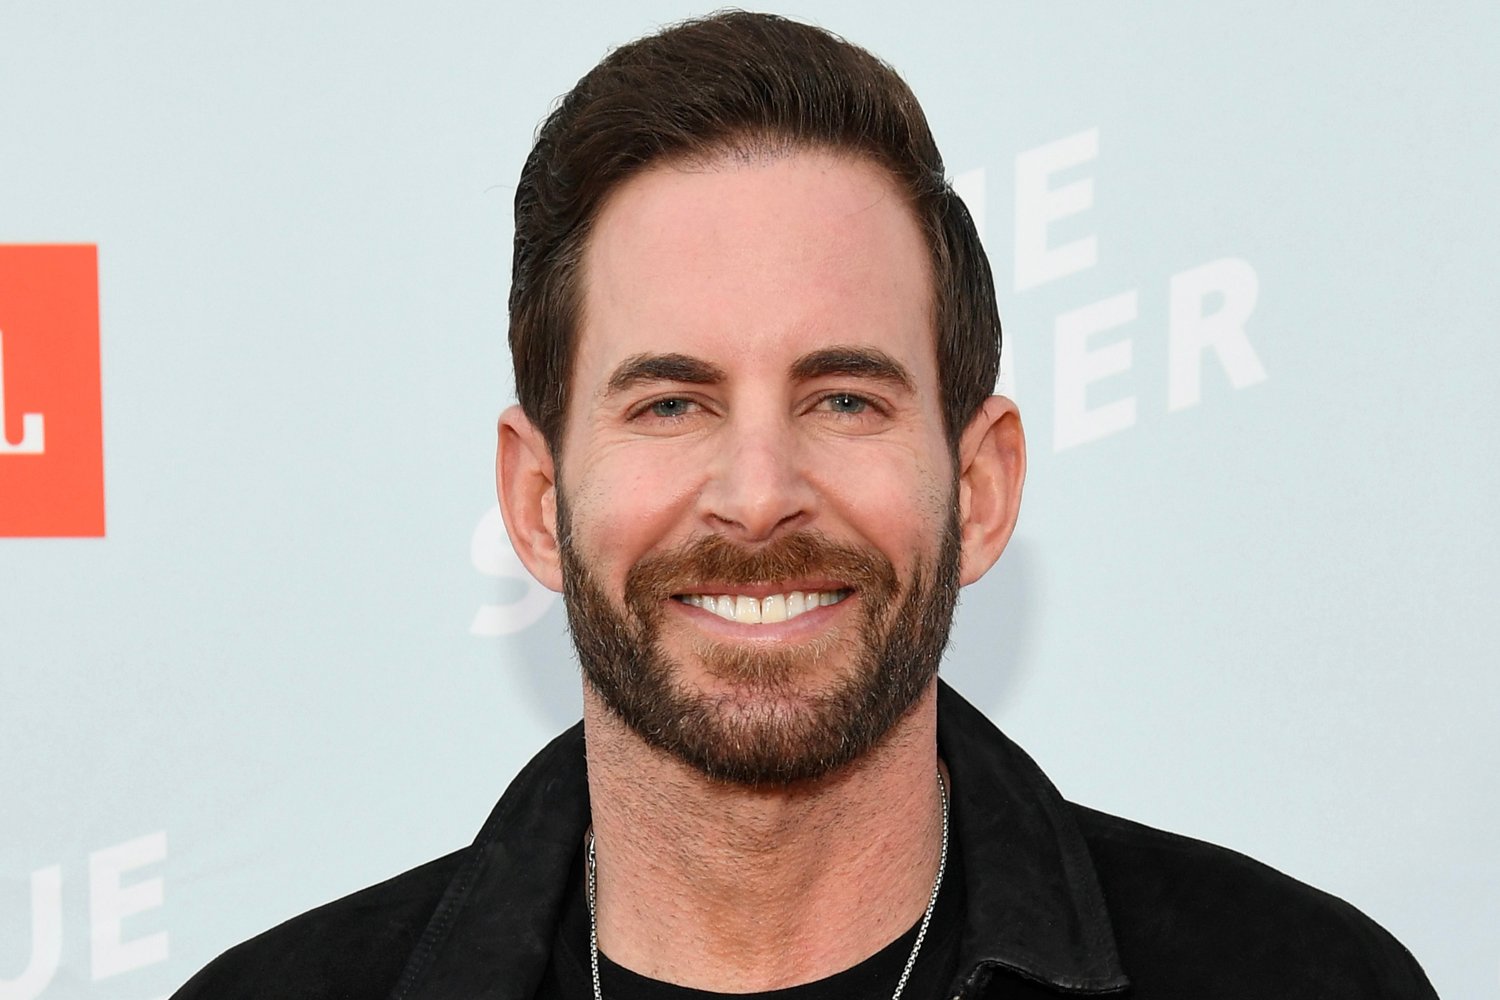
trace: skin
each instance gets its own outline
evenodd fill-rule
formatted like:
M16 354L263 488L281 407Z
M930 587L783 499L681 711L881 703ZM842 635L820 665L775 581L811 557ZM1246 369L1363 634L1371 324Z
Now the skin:
M584 260L584 309L559 464L519 408L508 409L500 421L497 472L501 504L512 543L529 570L548 587L561 589L556 516L560 482L568 492L576 548L620 609L625 576L638 560L714 533L748 549L804 527L884 554L907 582L916 566L930 566L955 483L941 416L929 259L917 222L883 168L849 156L806 150L776 156L654 166L614 191L597 220ZM936 870L940 832L934 683L877 749L831 775L789 786L747 787L718 783L640 740L585 687L584 712L594 829L598 840L600 946L614 960L646 976L703 989L745 993L813 981L856 964L899 936L922 915ZM858 591L843 602L780 624L745 626L669 599L661 638L686 683L733 706L765 709L768 692L709 673L695 652L707 644L744 643L759 649L818 649L772 707L789 713L849 668ZM1014 527L1026 462L1018 412L1009 400L992 396L964 429L957 452L962 584L975 581L994 564ZM891 362L900 377L858 366L807 365L835 348ZM829 587L839 580L796 580L731 591L753 594ZM692 365L621 379L661 355L682 356ZM705 580L699 593L725 593Z

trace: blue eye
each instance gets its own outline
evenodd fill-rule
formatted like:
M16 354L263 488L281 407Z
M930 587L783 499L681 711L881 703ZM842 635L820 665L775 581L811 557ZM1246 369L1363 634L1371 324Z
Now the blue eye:
M839 393L827 397L826 401L834 412L846 414L858 414L864 412L869 406L868 401L861 397L848 393Z
M679 398L669 398L656 401L649 406L649 411L654 417L667 418L679 417L686 414L692 405L690 401Z

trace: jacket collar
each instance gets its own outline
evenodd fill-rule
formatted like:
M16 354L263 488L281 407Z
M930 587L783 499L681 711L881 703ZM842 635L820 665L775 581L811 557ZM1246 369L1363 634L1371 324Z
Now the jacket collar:
M1070 994L1108 993L1129 986L1117 955L1112 928L1087 846L1072 817L1071 808L1030 757L952 689L940 682L938 709L938 748L953 778L954 815L966 878L966 915L960 965L968 990L1001 967Z
M961 697L940 682L938 746L952 776L955 830L963 855L967 903L960 966L970 992L1001 968L1069 994L1096 994L1122 990L1129 984L1120 966L1103 897L1086 846L1063 799L1030 758ZM530 1000L545 971L568 882L590 816L581 723L556 738L521 771L484 824L410 958L391 1000L439 1000L454 996L482 996L505 1000Z

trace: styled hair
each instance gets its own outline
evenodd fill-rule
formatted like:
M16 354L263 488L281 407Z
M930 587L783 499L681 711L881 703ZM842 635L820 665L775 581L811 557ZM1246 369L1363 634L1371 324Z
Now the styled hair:
M1001 331L990 268L969 212L945 178L940 155L915 95L893 69L869 52L817 27L766 14L727 11L672 26L613 51L575 85L542 124L522 170L516 195L509 338L519 403L555 454L559 454L582 304L581 262L592 225L612 191L634 175L654 164L815 149L866 157L888 170L907 197L931 253L936 351L945 428L951 447L994 386L998 372Z

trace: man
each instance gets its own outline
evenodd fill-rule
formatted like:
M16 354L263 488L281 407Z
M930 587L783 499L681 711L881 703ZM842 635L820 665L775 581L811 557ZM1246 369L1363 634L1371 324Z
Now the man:
M1433 992L1408 952L1355 909L1238 855L1067 804L1021 751L936 678L959 587L980 578L1000 556L1015 523L1026 459L1016 407L994 395L1000 333L990 273L968 214L951 189L919 106L899 77L872 56L819 30L765 15L729 13L675 27L612 53L577 85L542 127L518 185L510 337L520 403L500 420L497 485L515 551L542 583L562 591L584 676L584 722L547 747L516 779L471 847L289 922L219 958L180 997L780 997L1426 997Z

